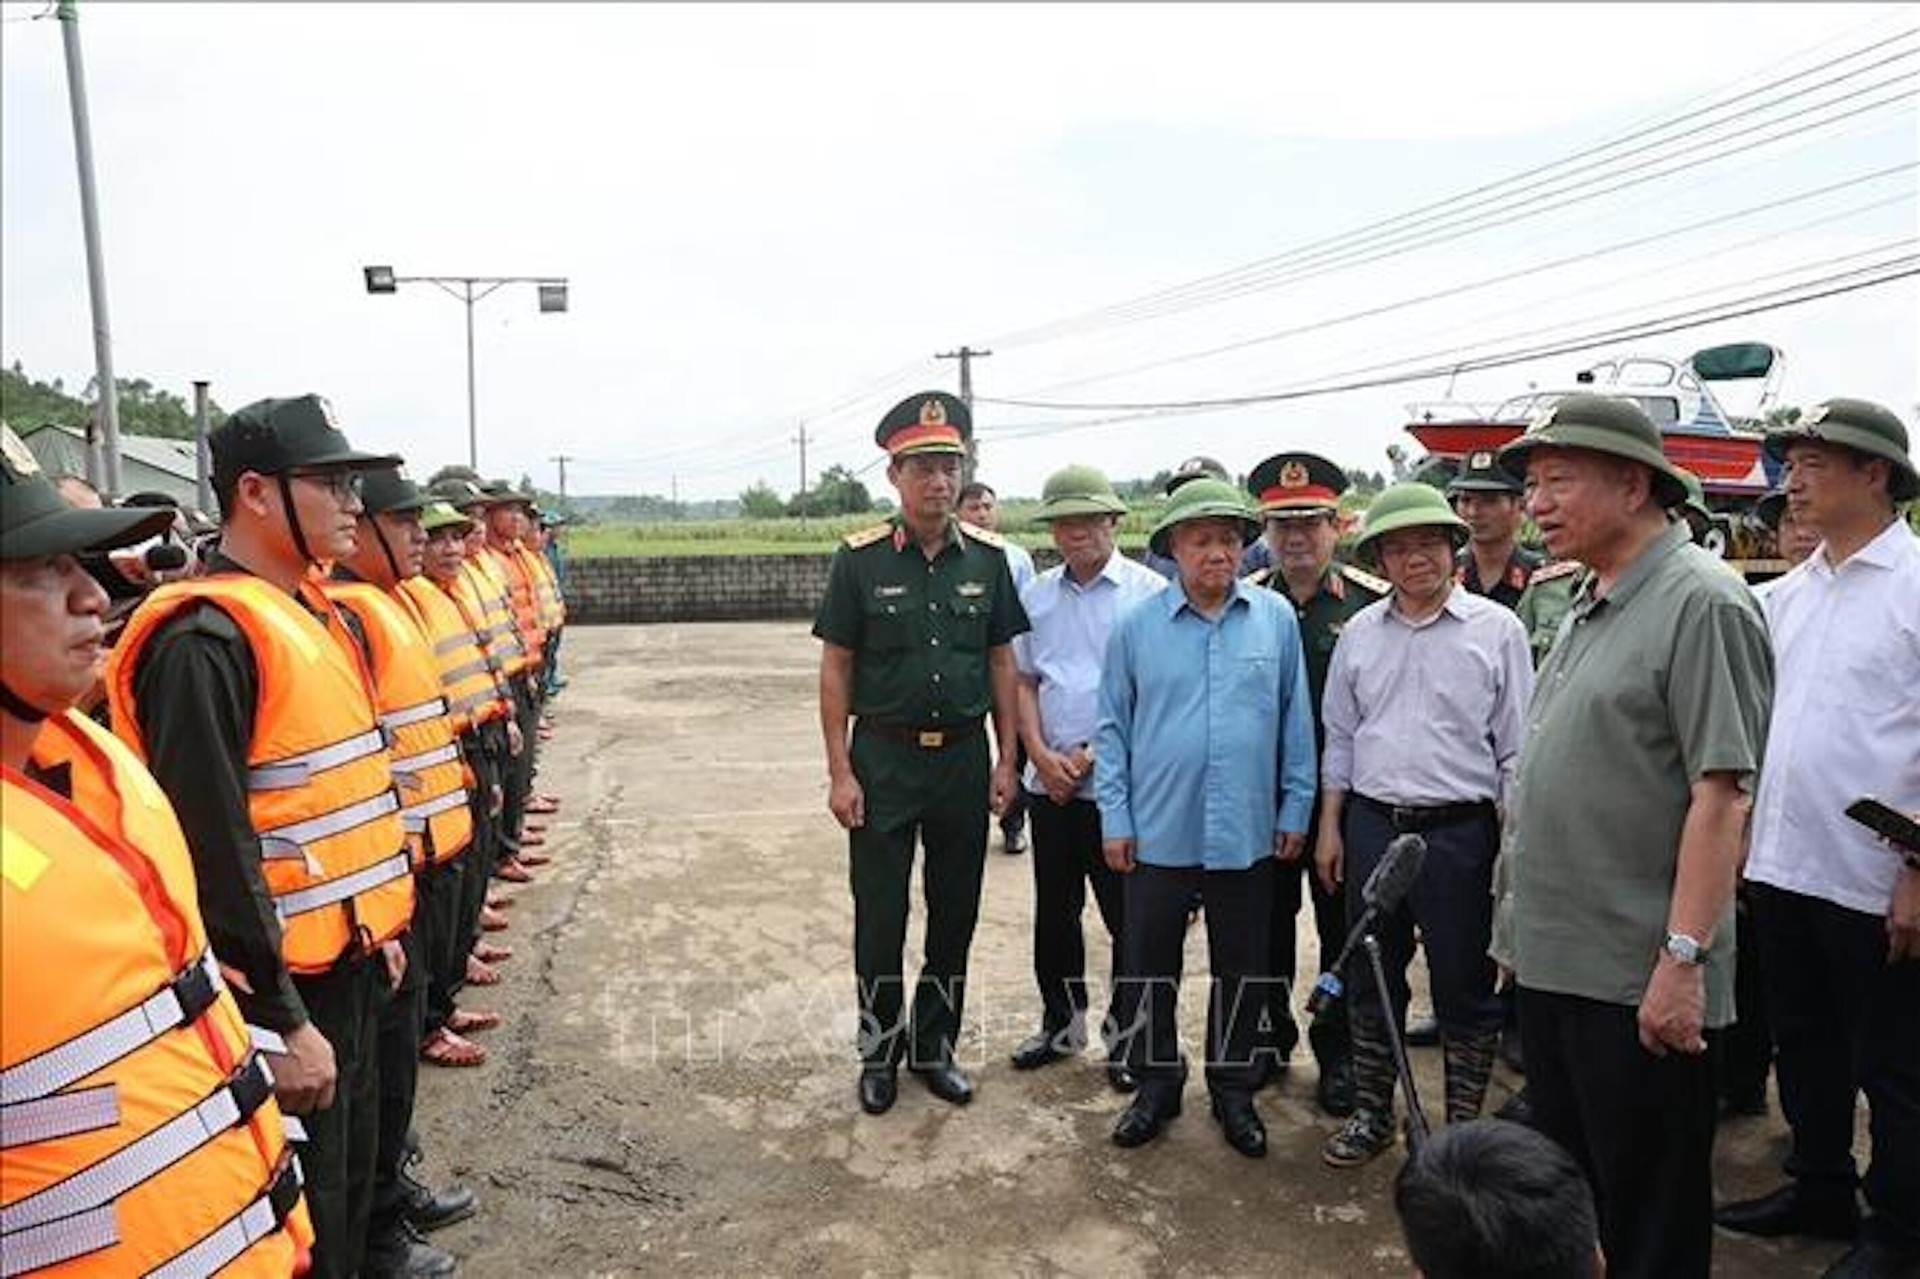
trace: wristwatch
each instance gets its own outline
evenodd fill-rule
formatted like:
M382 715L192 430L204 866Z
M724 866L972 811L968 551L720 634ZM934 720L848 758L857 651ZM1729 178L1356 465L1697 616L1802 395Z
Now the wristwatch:
M1689 966L1699 966L1706 961L1706 948L1696 939L1686 934L1670 932L1666 936L1663 948L1666 953L1681 964Z

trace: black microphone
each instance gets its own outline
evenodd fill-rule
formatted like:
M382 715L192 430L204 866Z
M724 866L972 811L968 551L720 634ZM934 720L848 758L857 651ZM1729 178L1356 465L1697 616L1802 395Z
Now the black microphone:
M145 550L143 558L149 571L155 573L171 572L183 569L188 565L188 553L183 546L170 542L162 542L149 547Z
M1337 958L1316 978L1307 1003L1307 1014L1317 1017L1332 1003L1344 996L1344 981L1339 975L1353 951L1378 918L1394 911L1407 896L1421 869L1427 849L1427 842L1418 833L1405 833L1392 840L1361 889L1361 899L1366 908L1351 930Z

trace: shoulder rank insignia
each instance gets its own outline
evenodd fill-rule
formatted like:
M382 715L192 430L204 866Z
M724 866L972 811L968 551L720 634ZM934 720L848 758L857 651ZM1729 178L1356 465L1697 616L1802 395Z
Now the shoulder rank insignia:
M843 539L845 545L852 549L859 549L874 543L888 536L892 531L892 526L888 521L849 533Z
M1349 564L1340 564L1337 569L1340 575L1359 586L1377 595L1386 596L1391 590L1391 585L1385 580Z
M1534 570L1529 584L1552 580L1582 572L1585 566L1577 560L1565 560L1544 565Z
M965 521L959 521L959 527L965 536L984 545L1005 549L1005 539L997 533L971 524Z

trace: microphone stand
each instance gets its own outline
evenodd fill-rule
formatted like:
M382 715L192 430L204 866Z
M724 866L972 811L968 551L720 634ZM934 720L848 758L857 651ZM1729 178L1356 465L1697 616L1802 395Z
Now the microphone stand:
M1409 1112L1407 1138L1410 1153L1418 1153L1430 1136L1428 1120L1421 1103L1398 1018L1393 1015L1391 998L1378 939L1370 929L1359 939L1367 954L1389 1039L1398 1078Z

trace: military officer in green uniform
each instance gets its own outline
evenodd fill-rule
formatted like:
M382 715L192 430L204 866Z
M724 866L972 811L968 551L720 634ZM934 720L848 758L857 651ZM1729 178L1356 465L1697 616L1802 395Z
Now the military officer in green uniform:
M1324 741L1320 702L1335 644L1347 619L1388 592L1385 581L1333 559L1340 532L1339 498L1349 485L1342 468L1312 453L1288 452L1266 458L1249 473L1248 486L1260 509L1273 566L1253 572L1247 580L1266 585L1293 603L1301 634L1318 749ZM1262 1047L1268 1075L1286 1061L1300 1038L1290 999L1296 975L1295 921L1300 905L1303 880L1309 883L1321 955L1328 961L1342 947L1346 929L1342 897L1327 892L1307 870L1308 858L1302 857L1276 874L1273 922L1270 932L1270 982ZM1325 1113L1342 1118L1354 1108L1354 1082L1344 1004L1336 1004L1308 1029L1309 1042L1320 1071L1316 1099ZM1305 848L1314 847L1318 828L1308 829Z
M1558 635L1561 623L1570 610L1584 575L1585 566L1572 559L1546 564L1535 570L1516 604L1516 612L1526 630L1534 664L1537 669L1543 664Z
M867 1113L884 1113L896 1100L896 1068L902 1056L936 1096L955 1105L971 1100L972 1085L956 1060L968 954L982 885L988 813L1002 813L1016 788L1017 677L1011 640L1028 629L999 536L957 521L955 509L971 422L965 403L942 392L924 392L899 402L880 422L875 439L891 455L887 476L899 494L899 515L848 537L836 551L812 632L823 642L819 708L830 780L829 808L849 833L851 886L855 905L855 965L861 1016L859 1101ZM910 1010L904 1010L902 967L916 835L924 849L925 951ZM997 748L991 766L984 723L989 717Z
M1523 516L1521 483L1497 464L1493 451L1470 452L1462 469L1446 486L1447 497L1471 531L1469 543L1456 554L1455 581L1474 594L1483 595L1511 609L1516 607L1534 572L1546 561L1543 555L1520 545L1517 536Z

